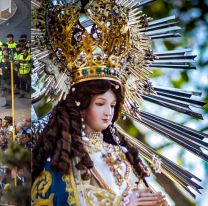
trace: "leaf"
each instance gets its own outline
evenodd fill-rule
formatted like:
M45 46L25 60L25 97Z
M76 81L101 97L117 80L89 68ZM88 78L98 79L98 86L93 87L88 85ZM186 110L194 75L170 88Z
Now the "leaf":
M149 78L157 78L165 74L164 73L161 69L152 69L151 72L152 70L152 74L150 74Z

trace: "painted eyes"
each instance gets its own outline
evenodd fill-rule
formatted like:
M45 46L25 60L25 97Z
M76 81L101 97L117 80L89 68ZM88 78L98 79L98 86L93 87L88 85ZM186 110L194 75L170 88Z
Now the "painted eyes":
M94 103L98 106L103 106L105 104L103 103Z
M98 106L102 106L106 103L94 103ZM114 104L110 106L112 107L110 108L115 108L116 105Z

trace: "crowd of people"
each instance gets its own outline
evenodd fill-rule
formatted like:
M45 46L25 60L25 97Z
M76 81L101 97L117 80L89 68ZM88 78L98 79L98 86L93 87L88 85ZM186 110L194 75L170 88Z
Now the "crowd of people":
M3 92L2 93L3 97L5 97L6 103L1 107L11 108L11 67L13 68L14 80L14 89L15 95L19 95L19 98L23 98L27 97L30 98L31 92L31 44L29 40L28 42L27 35L22 33L17 44L14 40L14 36L13 34L9 34L8 33L6 42L4 42L0 40L0 86Z
M13 137L13 132L15 132L15 141L19 144L27 148L31 149L32 145L31 126L31 120L30 118L26 118L21 121L20 121L15 124L15 128L13 130L12 121L12 117L10 116L6 116L2 119L1 117L0 120L0 147L3 151L7 151L8 145L8 144L14 140Z
M12 123L12 117L10 116L6 116L2 118L0 118L0 150L4 152L9 152L9 144L13 141L15 141L22 146L31 150L32 146L31 122L31 118L26 118L21 121L19 121L15 124L15 128L13 128ZM15 180L17 185L23 185L25 181L25 173L23 168L19 168L17 169L13 168L0 164L0 203L2 203L9 204L8 200L5 199L4 193L5 191L10 189L11 185L13 185ZM13 136L13 132L15 132L14 139Z

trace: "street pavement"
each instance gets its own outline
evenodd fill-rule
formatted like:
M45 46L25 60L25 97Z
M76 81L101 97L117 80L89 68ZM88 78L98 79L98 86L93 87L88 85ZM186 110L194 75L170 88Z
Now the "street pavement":
M0 27L0 40L4 42L6 41L6 37L8 33L13 33L15 37L15 41L19 41L18 40L21 34L27 34L28 38L29 39L30 39L31 33L31 1L29 0L14 0L16 4L17 8L17 10L13 17L12 17L7 21L6 22L1 24ZM20 121L25 118L31 116L31 99L29 98L18 98L19 95L15 95L15 122ZM5 98L1 96L2 91L0 87L0 118L2 118L7 115L11 115L11 109L7 109L1 106L5 104Z
M30 118L31 114L31 98L19 98L19 95L15 95L15 105L14 103L15 111L15 122L21 121L25 118ZM5 99L5 98L0 95L0 118L4 118L6 116L11 116L12 114L12 110L10 109L6 109L5 107L1 107L6 104Z
M18 40L21 34L27 34L28 38L29 39L30 39L31 33L31 0L14 0L15 3L17 7L17 10L13 17L12 17L7 21L6 22L1 24L0 27L0 40L4 41L2 42L6 41L6 38L7 34L12 33L13 33L15 37L15 41L19 41Z

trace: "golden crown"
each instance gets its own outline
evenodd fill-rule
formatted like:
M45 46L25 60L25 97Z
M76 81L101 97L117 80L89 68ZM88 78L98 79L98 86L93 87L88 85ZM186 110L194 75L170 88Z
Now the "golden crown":
M145 69L146 65L152 56L150 54L150 48L148 39L142 36L139 32L139 27L144 25L144 17L140 11L137 15L137 19L141 18L140 25L134 26L129 23L128 9L111 0L100 0L96 1L90 1L85 7L83 12L79 4L67 3L63 5L56 5L48 9L47 21L48 25L46 28L50 43L58 58L67 68L71 78L71 85L88 80L99 79L109 79L125 84L128 77L132 73L138 77L143 81L147 79L144 73L142 74L141 70Z

